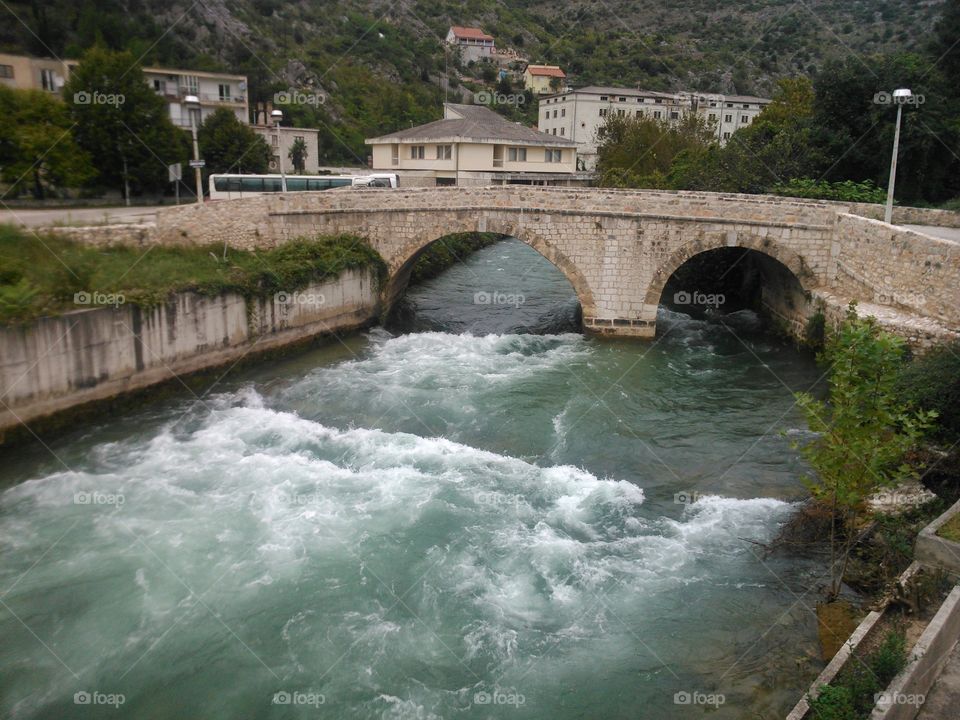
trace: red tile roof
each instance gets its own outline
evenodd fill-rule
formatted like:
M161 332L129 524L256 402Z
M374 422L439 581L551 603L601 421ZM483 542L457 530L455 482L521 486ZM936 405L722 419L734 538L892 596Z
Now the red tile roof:
M464 39L485 40L494 41L493 37L484 33L481 28L476 28L457 26L452 26L451 29L455 37Z
M528 65L526 69L531 75L564 78L566 77L564 72L557 66L535 65Z

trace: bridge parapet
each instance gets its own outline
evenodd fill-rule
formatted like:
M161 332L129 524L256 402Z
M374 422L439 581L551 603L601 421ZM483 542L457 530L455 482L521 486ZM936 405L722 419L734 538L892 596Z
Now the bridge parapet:
M669 276L693 255L723 247L749 248L780 262L796 279L803 293L792 322L811 312L817 290L834 291L847 298L871 303L885 297L902 309L959 328L960 246L852 215L843 204L751 195L515 186L486 187L345 190L265 196L167 209L158 213L156 239L164 243L219 243L247 249L274 246L299 236L348 233L364 236L381 253L391 270L383 301L389 305L403 290L415 258L431 243L449 233L486 230L516 236L539 251L569 278L583 305L585 326L600 333L653 336L660 295Z

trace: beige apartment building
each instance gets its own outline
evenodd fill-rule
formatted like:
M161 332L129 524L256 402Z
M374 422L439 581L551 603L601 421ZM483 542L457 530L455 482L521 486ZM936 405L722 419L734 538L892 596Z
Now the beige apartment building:
M577 172L576 142L550 135L508 120L493 111L481 106L445 103L444 119L366 140L372 149L372 169L379 172L397 172L403 186L534 184L539 185L570 185L587 184L589 176Z
M224 107L232 111L243 124L250 124L247 92L247 81L245 76L220 73L153 67L142 69L147 83L166 101L170 118L176 126L190 128L191 116L199 123L219 108ZM5 54L0 54L0 82L12 88L42 90L59 96L73 69L80 63L76 59L61 60ZM187 95L195 95L199 100L199 107L192 110L184 103Z
M561 92L542 97L539 102L538 128L542 132L576 141L583 169L591 170L596 166L597 132L609 115L633 117L643 116L667 122L677 121L686 113L692 112L701 116L713 127L719 142L724 144L738 128L747 126L772 101L765 98L745 96L698 93L668 93L612 87L591 86L580 89Z

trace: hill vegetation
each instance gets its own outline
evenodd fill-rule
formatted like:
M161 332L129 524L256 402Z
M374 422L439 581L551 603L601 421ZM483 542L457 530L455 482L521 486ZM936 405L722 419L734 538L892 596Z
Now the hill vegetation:
M324 104L290 108L291 122L321 128L321 156L324 161L357 163L365 160L364 138L438 118L443 98L462 100L480 74L477 68L466 68L445 48L442 41L450 24L479 25L497 38L498 47L510 47L533 61L557 63L566 69L572 84L611 83L663 90L696 89L704 91L770 94L783 76L817 73L828 60L921 49L943 5L942 0L753 0L731 3L714 0L676 0L667 4L650 0L580 0L551 4L522 0L502 4L484 0L417 0L397 4L376 0L203 0L199 2L146 0L17 0L6 5L19 21L0 23L0 49L43 56L78 57L96 42L116 50L128 50L144 64L246 73L252 105L291 87L323 92Z

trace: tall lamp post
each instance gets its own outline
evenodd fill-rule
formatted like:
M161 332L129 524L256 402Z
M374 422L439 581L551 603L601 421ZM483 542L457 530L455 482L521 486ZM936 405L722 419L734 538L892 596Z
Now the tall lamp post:
M184 98L184 102L188 109L192 136L193 154L193 161L191 164L194 168L196 185L197 203L202 205L203 201L202 174L199 153L197 125L196 120L196 115L199 114L200 106L199 98L195 95L188 95Z
M885 222L889 224L892 222L892 215L897 166L899 147L899 140L903 105L912 95L911 89L895 89L893 95L893 99L897 106L897 115L889 181L888 186L887 200L885 212Z
M282 192L287 193L287 185L284 170L283 156L284 151L280 126L283 116L282 110L274 109L271 114L277 134L279 167L281 176L281 184Z

